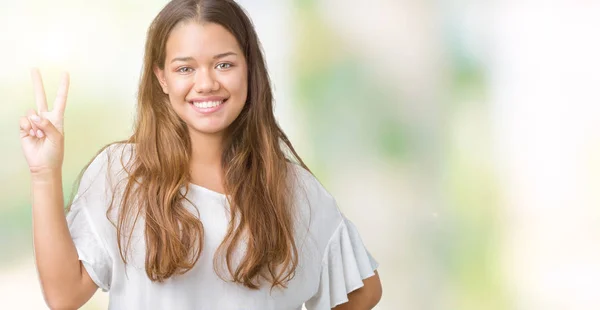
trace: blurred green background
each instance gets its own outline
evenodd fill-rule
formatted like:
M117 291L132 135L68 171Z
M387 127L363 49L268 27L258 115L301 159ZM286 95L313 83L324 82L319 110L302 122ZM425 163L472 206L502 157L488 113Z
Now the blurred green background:
M326 0L239 0L253 20L263 44L275 90L277 117L301 156L337 200L343 212L358 226L365 244L378 261L385 294L376 309L493 309L600 309L600 249L600 194L600 95L596 90L600 82L600 42L598 35L600 6L592 2L567 2L548 5L538 0L522 3L502 1L449 0L431 1L386 0L358 1ZM66 114L66 151L63 176L66 198L80 170L103 145L130 135L147 26L167 1L142 0L73 1L1 0L0 5L0 133L2 163L0 170L0 309L45 309L33 261L28 170L21 153L18 135L18 118L35 105L28 68L41 67L49 102L53 100L61 70L71 72L71 86ZM108 295L99 291L83 309L107 309Z

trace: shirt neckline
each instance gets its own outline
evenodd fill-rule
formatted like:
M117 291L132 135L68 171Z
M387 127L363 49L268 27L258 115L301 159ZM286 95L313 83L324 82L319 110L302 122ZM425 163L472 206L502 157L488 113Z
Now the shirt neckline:
M190 188L195 189L199 191L204 192L213 196L215 196L221 198L227 198L227 195L215 191L199 185L191 182L188 183Z

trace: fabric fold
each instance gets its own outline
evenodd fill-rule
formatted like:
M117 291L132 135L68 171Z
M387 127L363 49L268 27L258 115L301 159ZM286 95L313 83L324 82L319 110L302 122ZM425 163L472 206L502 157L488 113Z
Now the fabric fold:
M332 308L348 301L347 295L351 292L364 286L363 280L374 275L374 271L378 268L378 262L373 258L364 245L357 229L352 222L344 217L331 238L326 248L322 263L322 268L318 293L306 303L307 309L323 310Z
M81 204L80 197L76 197L71 210L67 215L67 221L70 233L78 254L79 258L90 277L94 282L102 291L107 292L110 288L112 273L112 260L100 238L86 210Z

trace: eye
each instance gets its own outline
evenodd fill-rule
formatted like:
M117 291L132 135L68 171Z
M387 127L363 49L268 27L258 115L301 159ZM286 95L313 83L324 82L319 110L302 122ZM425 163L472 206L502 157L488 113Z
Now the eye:
M232 67L233 65L230 63L221 63L216 66L219 69L228 69Z
M176 70L176 71L180 73L191 73L193 69L189 67L182 67Z

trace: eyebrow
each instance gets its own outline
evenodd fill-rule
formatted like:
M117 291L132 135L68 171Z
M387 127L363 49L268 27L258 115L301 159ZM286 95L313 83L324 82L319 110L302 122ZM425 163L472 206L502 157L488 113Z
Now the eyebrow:
M233 55L233 56L237 56L237 54L233 52L226 52L224 53L218 54L213 57L213 59L218 59ZM172 59L171 63L178 61L184 62L194 60L194 58L192 57L177 57L173 59Z

